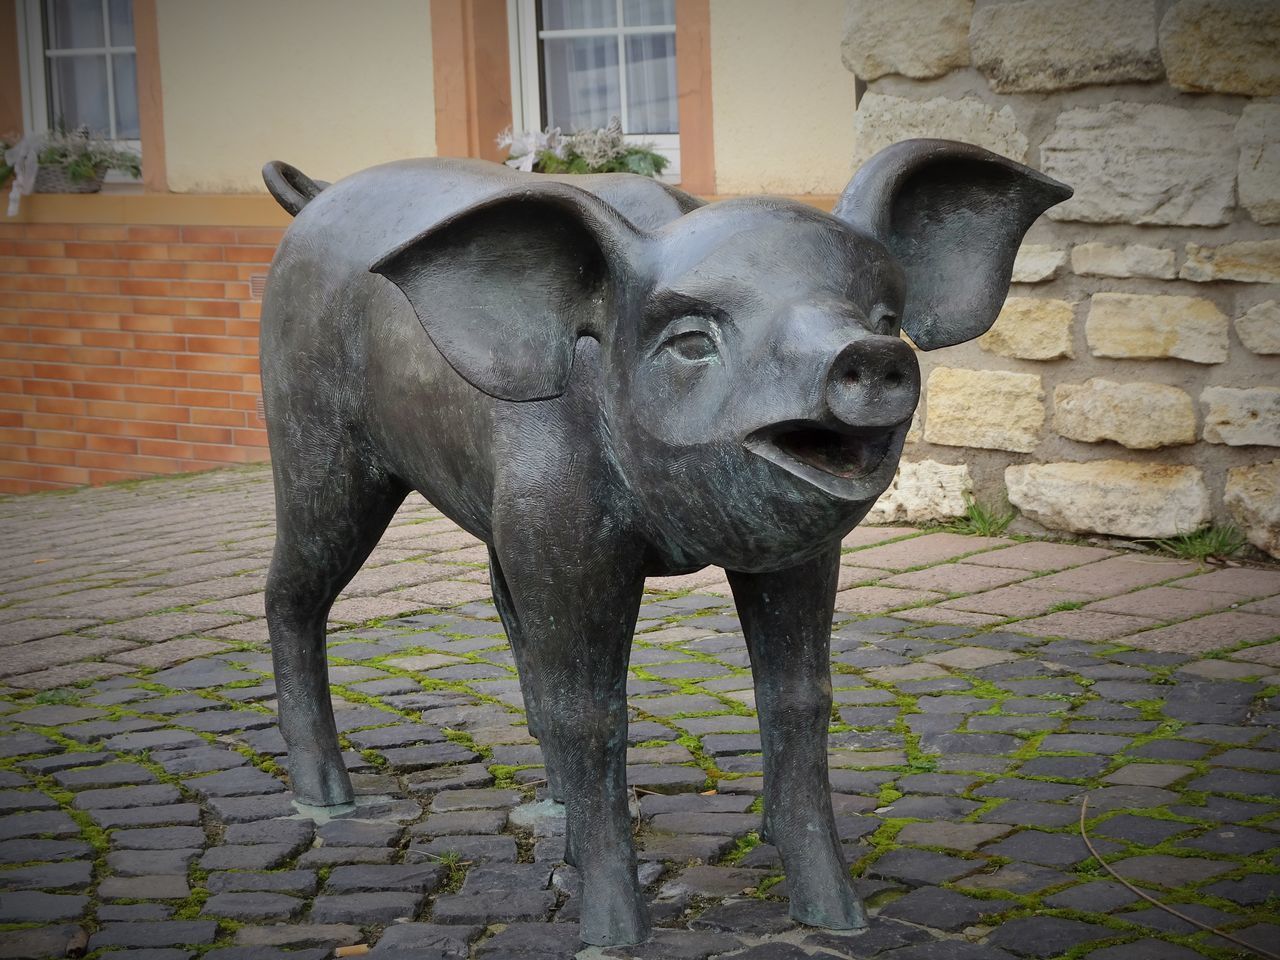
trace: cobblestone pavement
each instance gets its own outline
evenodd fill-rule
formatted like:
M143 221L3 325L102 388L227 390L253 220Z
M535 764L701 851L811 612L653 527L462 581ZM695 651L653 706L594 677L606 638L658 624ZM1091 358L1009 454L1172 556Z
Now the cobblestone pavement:
M1144 960L1244 956L1244 950L1156 909L1105 874L1077 832L1082 796L1097 851L1125 878L1189 915L1274 951L1280 943L1280 869L1275 830L1280 780L1280 571L1245 567L1220 569L1091 547L874 527L849 537L832 650L836 706L830 742L836 813L851 865L876 919L860 938L793 926L775 850L759 841L760 745L743 640L719 572L650 583L632 661L631 780L638 798L641 871L660 930L650 945L580 954L585 957L706 958L892 957L896 960L1038 957ZM329 957L337 945L374 944L371 958L561 958L578 952L574 872L561 864L561 824L539 796L541 754L524 727L512 661L487 593L484 549L420 501L408 505L332 613L331 670L340 727L362 799L352 815L317 823L292 808L274 714L261 589L273 539L269 475L255 469L0 501L0 958L88 955L137 960Z

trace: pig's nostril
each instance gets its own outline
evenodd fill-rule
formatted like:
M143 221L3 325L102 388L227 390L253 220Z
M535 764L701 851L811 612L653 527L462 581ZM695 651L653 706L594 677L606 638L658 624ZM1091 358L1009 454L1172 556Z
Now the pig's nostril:
M889 371L885 377L886 384L891 387L896 387L901 385L903 381L902 373L895 369Z
M860 373L856 368L851 368L845 373L844 378L847 384L858 384L861 378Z

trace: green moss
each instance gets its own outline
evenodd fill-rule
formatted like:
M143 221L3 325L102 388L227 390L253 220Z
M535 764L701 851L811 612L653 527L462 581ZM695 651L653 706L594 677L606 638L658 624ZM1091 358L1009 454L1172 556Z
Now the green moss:
M77 704L81 702L81 697L74 689L60 688L62 689L46 690L36 693L32 699L36 704L65 705Z
M752 850L761 844L761 839L757 831L750 831L736 841L733 847L720 859L719 863L725 865L736 865Z

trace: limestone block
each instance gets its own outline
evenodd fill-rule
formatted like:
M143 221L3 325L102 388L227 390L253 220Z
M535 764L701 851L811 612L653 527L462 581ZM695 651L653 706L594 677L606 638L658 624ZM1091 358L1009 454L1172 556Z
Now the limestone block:
M1010 503L1036 522L1050 528L1080 533L1091 532L1128 537L1169 537L1198 530L1210 520L1209 494L1200 471L1193 467L1111 460L1082 463L1064 462L1016 465L1006 468L1005 479Z
M1001 356L1031 360L1048 360L1074 357L1072 334L1074 305L1062 300L1027 297L1010 297L1005 302L993 327L977 341L980 348Z
M1235 320L1235 328L1243 344L1253 353L1269 355L1280 354L1280 304L1275 300L1268 300L1256 305Z
M905 443L916 443L921 441L922 437L922 431L920 413L918 408L913 415L912 420L905 438Z
M1052 208L1047 215L1061 221L1179 225L1217 225L1229 222L1234 205L1237 150L1232 135L1236 118L1225 112L1208 109L1187 110L1164 105L1113 101L1094 108L1076 108L1062 112L1040 149L1042 171L1074 187L1074 198Z
M1092 443L1110 440L1132 449L1155 449L1160 447L1194 443L1196 439L1196 414L1191 396L1176 387L1150 382L1121 383L1101 378L1093 378L1082 384L1060 384L1054 390L1054 427L1062 436L1075 440Z
M1182 0L1168 10L1159 26L1159 45L1169 83L1177 89L1196 92L1213 92L1263 96L1280 95L1280 58L1275 54L1280 48L1280 5L1273 0Z
M1238 188L1240 204L1246 208L1255 222L1266 224L1280 224L1280 103L1257 103L1246 106L1235 128L1235 137L1240 149L1238 173Z
M1015 258L1011 280L1018 283L1036 283L1054 279L1065 264L1067 255L1065 251L1046 245L1029 244L1021 246Z
M908 4L888 4L880 0L848 0L842 53L845 66L863 80L873 80L889 74L898 74L917 79L935 78L969 64L969 26L974 0L915 0Z
M1186 244L1186 258L1179 274L1182 279L1196 281L1232 280L1244 282L1273 283L1280 282L1280 238L1255 241L1239 241L1216 246L1203 246L1191 243Z
M926 442L952 446L965 446L1030 453L1036 447L1044 421L1044 394L1039 376L1030 374L937 367L932 370L927 380L927 404L924 433Z
M1028 146L1027 138L1019 129L1013 110L1007 106L997 110L979 100L969 97L958 99L939 97L924 101L868 92L863 97L854 115L855 135L855 168L883 148L904 139L930 137L958 140L980 146L1020 162L1025 162Z
M865 520L870 523L919 523L936 521L964 515L967 508L966 497L972 493L973 485L967 465L949 465L930 460L915 462L902 462L891 485L875 504Z
M1257 387L1241 389L1216 386L1205 388L1201 395L1201 401L1204 411L1204 439L1209 442L1234 446L1259 445L1280 447L1280 387Z
M974 65L988 78L991 88L999 92L1030 92L1069 89L1091 84L1156 80L1164 74L1157 43L1157 26L1154 0L1025 0L983 6L975 13L969 34Z
M1224 503L1232 518L1253 545L1280 560L1280 459L1269 462L1228 469L1224 493Z
M1133 277L1145 277L1163 279L1174 279L1177 275L1174 250L1134 244L1122 246L1091 242L1077 245L1071 251L1072 270L1077 274L1126 278Z
M1099 293L1092 297L1086 324L1086 338L1092 354L1097 357L1142 359L1175 358L1206 364L1226 362L1228 354L1228 318L1209 300L1196 297Z

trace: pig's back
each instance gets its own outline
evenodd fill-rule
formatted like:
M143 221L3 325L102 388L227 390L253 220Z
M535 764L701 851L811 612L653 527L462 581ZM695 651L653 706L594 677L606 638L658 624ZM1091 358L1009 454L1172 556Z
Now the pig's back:
M654 181L628 175L543 177L476 160L425 159L401 161L370 168L328 186L302 209L278 250L262 312L262 377L268 411L300 405L314 412L316 429L330 431L340 424L372 445L388 471L419 491L454 520L478 536L487 539L495 469L494 445L502 430L500 411L505 405L465 382L437 351L403 294L387 278L368 272L373 263L436 224L499 192L547 180L561 180L595 194L630 219L649 230L677 217L698 201ZM599 376L596 363L575 364L574 379Z

